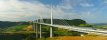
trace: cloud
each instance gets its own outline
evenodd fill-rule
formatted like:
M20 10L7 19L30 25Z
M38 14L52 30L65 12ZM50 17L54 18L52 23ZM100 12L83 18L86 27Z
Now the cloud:
M5 21L25 21L34 20L40 18L41 15L43 18L50 18L51 17L50 14L51 12L50 5L47 5L42 3L38 1L34 1L34 2L27 1L13 0L0 0L0 20ZM54 18L61 19L85 19L86 20L93 19L97 16L94 16L97 14L94 14L90 11L84 11L78 10L82 12L73 12L78 8L75 8L79 5L83 7L84 10L84 7L92 7L95 5L87 3L87 1L85 0L63 0L61 3L55 6L53 4L53 12L52 10Z
M34 20L38 18L40 18L41 15L43 18L50 18L51 16L50 15L51 11L49 10L51 10L49 5L46 5L41 3L37 1L34 2L36 3L24 2L17 0L7 0L9 1L6 0L4 2L3 0L1 4L0 2L1 7L0 5L1 10L0 8L0 12L1 16L0 14L0 20L4 21L23 21ZM72 7L67 8L69 7L65 6L67 7L64 7L64 4L62 8L62 5L59 9L59 5L58 7L53 6L53 14L54 18L60 18L64 17L65 13L64 10L61 9L68 9ZM69 5L68 4L68 6L69 6ZM6 19L7 19L8 20L6 20Z
M24 20L28 21L26 20L32 20L37 19L40 15L44 17L44 16L47 17L45 16L49 17L46 15L50 14L50 8L49 8L45 5L40 3L37 1L35 1L35 4L27 2L23 2L18 0L7 0L3 1L5 0L0 0L0 20L5 21L26 21Z
M104 2L106 5L107 1L107 0L103 0L103 4Z
M93 4L85 3L81 3L79 4L83 7L93 7L94 5Z

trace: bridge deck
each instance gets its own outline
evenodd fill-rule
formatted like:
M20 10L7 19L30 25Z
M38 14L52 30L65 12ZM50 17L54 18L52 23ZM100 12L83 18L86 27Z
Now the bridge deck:
M46 25L50 26L55 27L66 29L76 31L86 33L92 33L98 35L102 35L107 36L107 30L99 29L95 29L87 27L81 27L69 26L61 25L57 25L53 24L53 25L45 23L37 23L39 24Z

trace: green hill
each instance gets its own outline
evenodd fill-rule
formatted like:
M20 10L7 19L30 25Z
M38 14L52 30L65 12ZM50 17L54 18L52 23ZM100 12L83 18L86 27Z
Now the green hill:
M74 19L70 20L64 19L53 19L53 24L64 25L77 26L85 26L90 27L92 26L88 24L85 20L79 19ZM38 20L39 22L42 21L45 23L49 23L50 24L51 23L51 19L41 19L43 20L40 19Z
M27 22L14 22L4 21L0 21L0 32L13 32L21 30L21 29L26 27L30 24Z
M28 25L30 23L26 22L14 22L4 21L0 21L0 28L5 28L14 26L19 25Z

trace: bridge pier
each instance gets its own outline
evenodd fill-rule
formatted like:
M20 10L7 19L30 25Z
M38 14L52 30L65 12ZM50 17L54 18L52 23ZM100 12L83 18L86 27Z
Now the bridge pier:
M36 38L38 38L38 24L36 22ZM35 21L38 22L38 20Z
M50 33L50 38L54 37L53 36L53 31L52 27L53 23L53 11L52 2L51 5L51 22Z
M40 38L42 38L42 32L41 27L42 25L40 23Z
M50 38L54 37L53 36L53 32L51 31L53 31L51 26L50 29Z
M38 26L37 28L38 24L36 23L35 22L35 21L32 21L32 28L35 34L36 40L38 37L38 28L37 30ZM36 22L37 22L38 21L36 21Z

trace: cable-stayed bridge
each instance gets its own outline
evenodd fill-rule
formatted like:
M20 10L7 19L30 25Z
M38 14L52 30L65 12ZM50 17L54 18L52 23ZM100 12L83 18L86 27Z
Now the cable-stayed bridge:
M39 19L40 19L41 19L41 20L39 20L39 23L37 19L36 23L35 21L34 24L40 24L40 29L39 28L40 32L40 39L42 35L41 35L42 33L41 29L42 31L41 27L43 27L41 25L45 25L50 26L50 38L54 37L53 36L53 28L51 27L54 27L61 28L69 30L74 31L85 33L89 33L99 35L107 36L107 30L101 29L97 29L89 27L80 27L70 26L67 22L61 21L62 22L57 21L57 23L63 23L63 25L55 24L54 23L53 17L54 19L53 14L53 10L52 9L53 9L51 5L51 12L50 11L51 14L49 19L51 20L49 22L51 23L45 23L44 20L43 21L42 18L43 19L42 14ZM37 31L37 26L36 29ZM69 16L69 18L70 18L70 17ZM66 26L66 24L67 24L67 25ZM35 27L35 26L34 25L34 27Z
M79 27L67 25L64 25L52 24L40 22L34 22L34 23L42 25L46 25L51 27L55 27L65 29L72 31L83 32L81 33L94 34L103 36L107 36L107 30L101 29L97 29L90 27ZM40 26L40 37L42 36L41 33L42 32L41 29L42 30ZM50 35L52 36L51 32ZM52 32L52 30L49 31Z
M96 29L89 27L78 27L72 26L60 25L56 25L52 24L54 25L44 23L40 23L38 24L46 25L50 26L55 27L66 29L76 31L86 33L92 33L100 35L107 35L107 30L100 29Z

